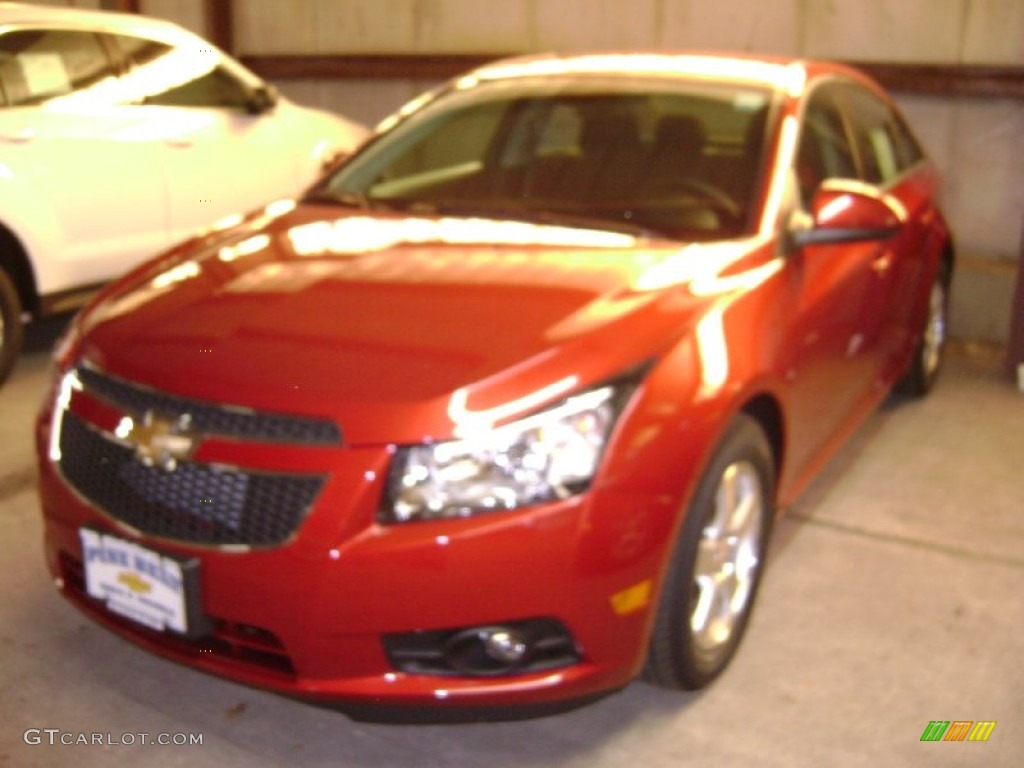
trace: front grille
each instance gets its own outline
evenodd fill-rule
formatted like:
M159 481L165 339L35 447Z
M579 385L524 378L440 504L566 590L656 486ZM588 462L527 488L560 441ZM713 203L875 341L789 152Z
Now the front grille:
M337 445L341 443L341 435L337 424L328 419L267 412L223 405L170 395L133 384L97 371L84 365L77 368L77 374L87 390L126 412L142 415L149 411L177 416L187 414L191 417L189 429L206 434L214 434L245 440L316 445Z
M181 462L173 472L139 463L132 450L109 439L70 412L64 411L60 431L60 470L67 481L84 497L111 516L146 534L174 540L210 545L276 546L288 539L304 519L324 484L322 475L280 474Z

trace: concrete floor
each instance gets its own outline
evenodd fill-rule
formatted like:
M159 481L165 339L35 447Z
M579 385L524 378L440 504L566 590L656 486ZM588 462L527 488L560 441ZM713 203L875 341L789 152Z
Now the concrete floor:
M93 625L56 595L43 566L29 427L47 378L47 347L57 331L55 324L35 328L13 379L0 392L0 766L106 766L114 760L157 766L485 766L806 766L1022 765L1024 732L1024 396L999 377L999 358L962 349L953 354L937 391L924 402L891 402L878 412L776 529L769 568L749 634L731 669L705 693L681 695L638 684L582 710L529 722L451 726L391 726L354 723L342 715L225 682L150 656ZM920 742L930 720L995 720L998 724L986 743ZM58 729L67 739L85 733L137 744L73 746L25 743L25 729ZM202 746L142 746L140 734L202 734Z

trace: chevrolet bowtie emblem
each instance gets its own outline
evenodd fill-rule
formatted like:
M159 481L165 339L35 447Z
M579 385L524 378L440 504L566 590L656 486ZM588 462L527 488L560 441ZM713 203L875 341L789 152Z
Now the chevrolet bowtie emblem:
M133 592L140 594L144 594L152 591L152 586L145 579L134 573L125 571L118 574L117 581L124 585Z
M133 416L124 416L114 432L125 444L133 449L137 459L146 466L155 466L166 471L174 471L177 467L178 462L190 458L197 442L196 436L189 431L191 417L187 414L174 419L148 411L140 418Z

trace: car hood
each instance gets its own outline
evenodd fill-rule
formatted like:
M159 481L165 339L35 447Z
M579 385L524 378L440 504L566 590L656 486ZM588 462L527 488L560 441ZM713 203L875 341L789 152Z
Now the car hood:
M662 353L685 332L713 292L688 290L695 280L720 279L752 249L744 242L700 246L644 239L621 233L480 219L340 213L338 208L305 205L281 215L262 214L235 228L191 241L114 284L80 317L81 356L109 373L179 395L257 408L331 417L341 424L347 443L410 442L450 436L461 413L515 415Z

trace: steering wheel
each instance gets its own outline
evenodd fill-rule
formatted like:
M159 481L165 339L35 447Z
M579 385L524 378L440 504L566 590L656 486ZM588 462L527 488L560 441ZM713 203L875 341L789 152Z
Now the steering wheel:
M742 217L742 210L729 194L720 188L708 182L692 177L680 176L662 180L655 184L652 189L652 197L659 197L671 195L680 192L693 193L712 204L715 209L727 215L736 222Z

